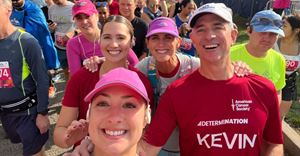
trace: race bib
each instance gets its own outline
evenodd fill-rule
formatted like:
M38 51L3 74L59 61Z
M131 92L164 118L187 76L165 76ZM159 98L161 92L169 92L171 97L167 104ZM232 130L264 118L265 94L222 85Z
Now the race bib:
M64 38L65 34L63 33L56 32L55 35L55 41L58 46L62 47L66 47L67 41L64 40Z
M13 78L12 80L11 72L10 70L8 61L2 61L4 62L0 62L0 88L10 88L14 87Z

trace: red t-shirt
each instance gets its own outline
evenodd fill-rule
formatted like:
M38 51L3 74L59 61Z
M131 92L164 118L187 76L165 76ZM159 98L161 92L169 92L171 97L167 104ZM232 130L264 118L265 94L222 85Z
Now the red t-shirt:
M118 2L114 1L110 4L112 5L109 5L110 16L111 15L119 15L119 6Z
M62 105L68 107L75 107L79 108L79 113L78 120L81 119L86 119L86 115L88 108L89 103L85 102L84 103L84 99L89 92L94 89L95 85L99 80L99 70L101 65L99 65L98 70L97 72L90 72L84 68L82 68L74 74L68 82L63 100L62 101ZM135 71L138 75L144 84L148 94L149 99L153 101L153 91L150 82L146 76L135 68L131 66L129 66L129 70Z
M222 155L227 156L251 156L260 155L263 139L274 144L282 144L283 140L281 122L279 111L279 105L274 85L268 80L262 77L255 75L251 75L243 77L238 77L234 76L230 80L215 81L207 79L197 71L172 83L162 96L155 115L145 134L145 140L150 144L157 146L163 146L172 132L176 125L178 125L180 134L180 146L181 156L218 156Z

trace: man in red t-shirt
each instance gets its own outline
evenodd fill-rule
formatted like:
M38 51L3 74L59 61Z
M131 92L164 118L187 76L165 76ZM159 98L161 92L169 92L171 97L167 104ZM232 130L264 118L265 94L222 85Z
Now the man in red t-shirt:
M235 75L230 58L230 49L237 37L237 30L233 28L232 15L232 11L222 3L209 3L197 9L188 22L192 30L190 37L196 48L201 61L200 67L197 71L178 80L171 84L161 98L155 115L151 123L147 129L143 140L140 145L142 155L156 155L165 143L175 127L179 126L180 156L218 156L222 155L229 156L235 156L246 155L251 156L266 155L279 156L283 155L283 140L281 122L279 110L279 105L275 88L272 82L262 77L253 74L243 77L239 77Z

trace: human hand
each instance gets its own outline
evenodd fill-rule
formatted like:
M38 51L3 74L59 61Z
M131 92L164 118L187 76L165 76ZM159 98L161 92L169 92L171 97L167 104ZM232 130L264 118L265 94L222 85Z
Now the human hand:
M94 145L93 144L89 138L88 135L86 138L82 140L80 145L76 147L75 148L71 153L67 153L62 156L89 156L91 152L93 152Z
M67 145L72 145L76 143L78 141L84 138L84 137L88 135L88 121L84 120L85 119L81 119L78 121L76 120L72 121L72 123L68 127L65 134L64 139Z
M105 61L105 58L103 57L93 56L89 58L84 60L83 62L83 66L88 70L91 72L94 72L98 70L98 64L99 64Z
M237 61L232 63L234 67L234 72L237 76L242 77L243 77L252 73L253 73L252 69L248 66L249 65L242 61Z
M57 27L57 23L53 22L49 23L48 22L48 27L50 31L50 32L54 32L55 31Z
M47 132L50 126L50 122L48 116L49 115L44 115L38 114L36 118L36 125L38 128L41 134L43 134Z

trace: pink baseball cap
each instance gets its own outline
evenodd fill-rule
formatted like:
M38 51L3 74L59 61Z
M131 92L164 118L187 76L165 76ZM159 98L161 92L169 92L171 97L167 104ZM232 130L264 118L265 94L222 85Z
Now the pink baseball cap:
M77 15L81 13L85 14L89 16L90 16L95 13L98 13L96 8L94 4L90 1L92 0L75 0L75 2L72 8L72 14L73 18Z
M103 75L100 79L96 84L94 89L84 98L85 102L91 102L95 95L102 90L108 87L119 85L122 85L127 87L131 89L137 93L144 98L148 105L150 101L148 97L146 89L143 83L136 72L123 68L119 67L121 68L116 68Z
M148 37L154 34L161 33L167 33L176 37L179 37L179 35L177 27L175 23L171 18L165 17L157 17L159 18L155 18L149 25L149 28L146 37Z

